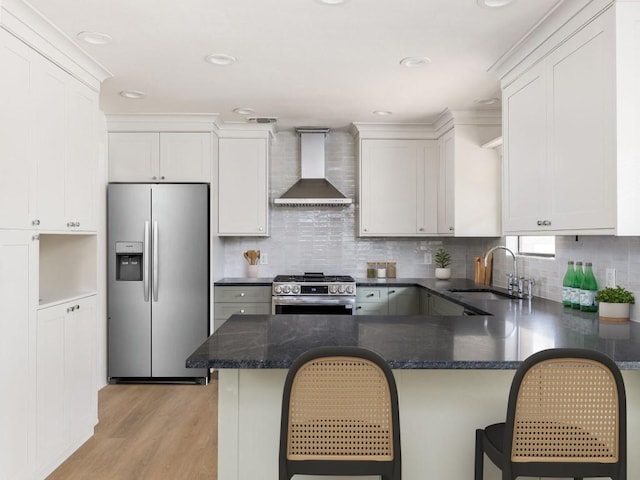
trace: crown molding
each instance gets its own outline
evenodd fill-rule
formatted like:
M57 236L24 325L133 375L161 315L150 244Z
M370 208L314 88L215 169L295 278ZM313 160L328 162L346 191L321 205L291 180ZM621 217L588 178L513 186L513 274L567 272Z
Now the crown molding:
M275 123L266 123L264 124L240 122L224 122L218 119L214 122L213 129L214 133L220 138L267 138L274 139L277 132Z
M24 42L40 54L95 91L99 93L101 83L112 74L83 50L70 38L32 6L23 0L2 0L0 4L0 26L4 29Z
M157 114L107 114L107 131L112 132L211 132L214 130L214 124L217 118L217 114L201 114L197 113L189 114Z

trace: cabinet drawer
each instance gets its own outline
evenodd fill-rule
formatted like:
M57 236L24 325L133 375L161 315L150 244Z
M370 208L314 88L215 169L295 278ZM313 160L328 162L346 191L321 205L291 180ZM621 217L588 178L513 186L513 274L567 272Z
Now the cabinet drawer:
M358 303L355 310L355 315L388 315L389 311L387 302L365 303Z
M214 318L219 320L226 319L235 314L263 314L267 315L271 313L271 303L262 302L258 303L220 303L216 302L214 308Z
M371 288L363 287L365 288L359 287L357 288L356 299L358 304L363 303L387 302L387 297L388 289L385 287L375 287Z
M216 286L214 289L215 302L240 303L269 302L271 302L271 286Z

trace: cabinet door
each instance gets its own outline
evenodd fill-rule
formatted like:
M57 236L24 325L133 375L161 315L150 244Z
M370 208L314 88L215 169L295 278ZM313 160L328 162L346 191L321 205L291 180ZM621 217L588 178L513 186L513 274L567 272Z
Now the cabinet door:
M31 108L30 89L32 74L33 52L21 42L4 30L0 28L0 63L2 70L0 77L0 146L0 228L30 228L35 214L29 193L34 191L31 183L34 156L31 149L29 132L33 121Z
M438 197L438 188L440 180L440 149L437 141L433 140L417 141L418 156L417 161L417 179L418 183L417 188L417 234L432 234L438 232L438 208L439 204Z
M159 180L159 133L120 132L109 133L109 182L153 182Z
M95 327L96 323L96 306L95 295L72 303L66 307L67 314L65 318L64 338L65 352L65 404L66 410L65 415L68 419L69 425L69 440L70 444L80 443L93 433L93 427L97 422L96 352L97 348Z
M543 226L538 226L538 221L547 220L549 187L546 183L547 173L547 79L542 66L536 66L503 91L504 139L503 201L503 224L505 233L540 230Z
M388 292L389 314L396 315L418 315L420 312L420 298L416 287L389 287Z
M615 162L616 156L615 133L615 90L614 65L608 64L614 50L612 33L605 30L603 22L593 22L556 50L549 59L553 95L551 99L549 149L549 171L546 188L551 196L550 214L551 228L555 230L576 230L580 229L615 228Z
M437 220L438 224L437 230L439 234L454 234L454 201L455 135L452 129L440 138L439 186L437 207L438 216Z
M206 183L210 181L210 175L212 158L211 153L211 133L180 133L160 133L160 180L168 182L199 182Z
M387 315L389 312L388 291L388 287L359 287L356 291L356 305L355 315Z
M37 212L36 216L41 229L57 229L66 228L65 211L65 157L67 153L66 136L67 129L66 98L66 89L67 75L55 65L43 61L38 63L32 86L32 92L34 104L33 140L34 154L36 163L35 200Z
M267 183L268 163L266 139L244 139L220 138L219 143L219 174L218 178L219 196L219 218L218 233L222 235L243 235L262 236L267 235L267 200L268 192Z
M32 341L34 332L35 306L37 299L37 243L32 240L30 231L18 231L0 230L0 376L4 384L0 400L0 479L31 478L25 474L29 468L31 444L34 438L33 431L35 424L34 384L33 355Z
M390 140L366 139L361 141L360 170L360 225L359 232L361 236L388 236L417 235L417 225L418 183L417 177L418 167L418 149L416 140Z
M45 470L53 466L53 464L68 447L68 418L65 414L67 397L65 391L65 328L66 306L59 305L38 311L37 317L36 372L36 404L37 412L36 416L37 432L36 458L39 470Z
M65 168L65 219L67 225L71 224L71 228L75 230L96 230L97 153L98 140L96 132L97 95L73 79L69 79L67 91L67 121L66 125L67 141L67 154Z

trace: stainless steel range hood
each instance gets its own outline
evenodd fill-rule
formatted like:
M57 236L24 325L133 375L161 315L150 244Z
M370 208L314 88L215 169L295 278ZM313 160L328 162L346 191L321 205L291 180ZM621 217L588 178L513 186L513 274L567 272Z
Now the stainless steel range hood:
M325 137L330 129L322 127L300 127L295 130L301 137L301 179L279 198L274 200L274 204L278 206L347 206L352 204L352 199L347 198L332 185L325 177Z

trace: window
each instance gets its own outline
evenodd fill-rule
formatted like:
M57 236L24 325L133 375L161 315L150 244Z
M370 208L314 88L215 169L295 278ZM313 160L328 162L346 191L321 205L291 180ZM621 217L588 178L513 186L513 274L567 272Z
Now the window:
M552 257L555 257L555 236L506 236L506 246L517 254L525 256Z

